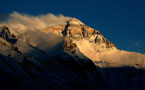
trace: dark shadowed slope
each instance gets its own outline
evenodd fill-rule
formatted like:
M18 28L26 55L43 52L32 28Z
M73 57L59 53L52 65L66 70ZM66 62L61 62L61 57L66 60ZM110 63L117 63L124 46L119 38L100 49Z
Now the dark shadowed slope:
M130 52L118 50L114 44L107 39L98 31L94 29L87 26L77 19L70 19L68 24L67 22L56 26L50 26L44 29L38 30L39 29L33 30L29 30L19 34L15 36L11 32L7 27L0 28L0 35L1 33L0 40L0 89L5 90L49 90L145 90L144 82L145 84L145 72L144 68L145 66L144 62L145 56L141 54L137 53ZM16 39L15 43L11 42L10 39ZM65 31L65 34L62 33Z

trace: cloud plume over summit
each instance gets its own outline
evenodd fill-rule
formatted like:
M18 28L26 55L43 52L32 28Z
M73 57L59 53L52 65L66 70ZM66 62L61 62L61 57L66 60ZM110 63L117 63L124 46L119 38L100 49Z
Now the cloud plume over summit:
M50 13L43 15L39 15L35 16L26 14L21 14L17 12L12 12L14 13L9 14L7 19L4 21L0 23L0 25L5 25L9 27L9 28L13 31L11 32L16 34L25 32L27 30L40 30L48 27L49 26L57 25L65 22L69 20L70 18L71 17L66 17L60 14L61 15L55 15Z
M70 17L66 17L62 15L54 15L49 13L49 14L33 16L35 15L24 14L21 14L17 12L12 12L14 13L9 14L6 20L0 22L0 26L7 26L10 30L10 32L14 34L18 39L16 45L23 53L27 53L32 51L29 45L32 45L30 46L38 48L45 51L47 51L49 49L53 49L55 47L57 49L56 47L59 46L60 43L64 42L64 38L62 37L60 37L52 33L45 33L40 31L50 26L53 26L58 25L62 23L64 23L70 19Z

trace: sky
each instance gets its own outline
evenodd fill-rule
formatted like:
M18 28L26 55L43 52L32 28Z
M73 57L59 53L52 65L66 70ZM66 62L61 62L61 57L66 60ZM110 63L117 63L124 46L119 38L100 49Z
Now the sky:
M87 25L93 28L98 30L108 39L116 45L119 49L124 50L136 52L145 53L145 4L145 0L0 0L0 20L3 20L4 17L14 11L16 11L23 14L28 13L26 14L37 15L51 13L56 14L54 15L62 14L65 16L74 17L79 19Z

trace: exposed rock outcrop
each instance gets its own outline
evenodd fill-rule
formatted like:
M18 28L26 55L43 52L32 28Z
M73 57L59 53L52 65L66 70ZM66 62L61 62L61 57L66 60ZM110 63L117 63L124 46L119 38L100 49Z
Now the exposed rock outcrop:
M13 33L12 35L8 27L4 26L0 26L0 37L12 43L16 43L17 40L15 35Z
M10 30L5 26L0 27L0 89L5 90L11 89L20 90L117 90L115 89L124 90L129 90L138 89L140 90L145 88L144 84L145 82L145 55L124 51L118 50L116 46L103 36L99 31L87 26L79 20L74 17L66 22L56 26L50 26L44 29L39 32L31 31L31 35L29 31L16 38L15 35L11 34ZM53 39L46 39L48 38L53 38ZM12 41L15 40L15 42Z

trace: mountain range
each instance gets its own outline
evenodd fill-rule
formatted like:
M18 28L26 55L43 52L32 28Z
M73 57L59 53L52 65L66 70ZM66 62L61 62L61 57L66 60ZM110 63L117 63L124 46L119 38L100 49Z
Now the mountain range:
M140 53L124 51L125 50L119 50L116 45L102 35L100 31L92 28L86 25L77 18L68 18L63 20L56 24L48 25L42 28L37 28L37 24L35 25L35 20L30 23L22 24L19 22L17 23L16 21L12 22L1 23L0 30L0 89L5 90L51 90L81 90L138 90L144 90L145 86L144 87L145 79L145 55ZM20 14L16 14L17 17L20 17ZM31 28L30 26L34 26L36 27ZM25 17L26 21L29 20Z

